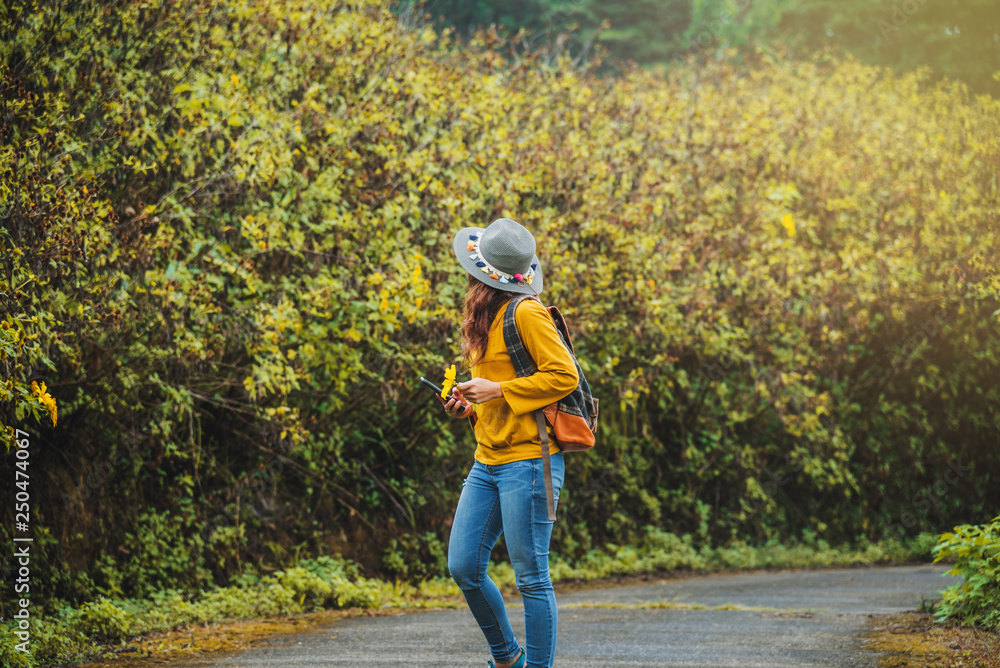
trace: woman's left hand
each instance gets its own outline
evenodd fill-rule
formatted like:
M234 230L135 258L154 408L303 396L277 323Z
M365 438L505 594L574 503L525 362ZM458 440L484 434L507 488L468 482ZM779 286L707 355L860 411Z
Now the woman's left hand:
M500 383L482 378L474 378L456 386L466 400L470 401L477 404L481 404L494 399L502 398L503 396Z

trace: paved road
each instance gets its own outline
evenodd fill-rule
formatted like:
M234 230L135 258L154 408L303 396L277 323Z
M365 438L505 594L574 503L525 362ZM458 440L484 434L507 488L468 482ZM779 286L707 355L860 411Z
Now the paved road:
M877 655L863 648L857 634L865 631L868 614L912 610L920 606L921 597L936 598L939 590L957 580L944 574L945 566L914 566L691 577L648 583L557 592L560 614L556 666L562 668L645 667L831 667L875 666ZM480 630L467 609L346 620L308 633L272 638L251 651L174 665L192 668L334 667L339 668L383 668L405 666L462 667L485 666L488 655ZM710 608L729 604L770 609L765 611L640 608L635 606L666 599L676 603L702 604ZM523 643L523 609L509 606L511 622ZM606 606L593 608L573 607L580 604ZM612 604L629 604L628 608L611 608Z

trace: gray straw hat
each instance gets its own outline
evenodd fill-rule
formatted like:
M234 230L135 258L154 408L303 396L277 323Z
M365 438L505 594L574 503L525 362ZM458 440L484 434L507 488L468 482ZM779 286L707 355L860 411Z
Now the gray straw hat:
M538 294L542 292L543 284L542 270L535 252L536 247L534 237L525 227L508 218L499 218L486 227L467 227L458 232L453 241L453 249L460 264L475 278L492 287L509 292L529 294Z

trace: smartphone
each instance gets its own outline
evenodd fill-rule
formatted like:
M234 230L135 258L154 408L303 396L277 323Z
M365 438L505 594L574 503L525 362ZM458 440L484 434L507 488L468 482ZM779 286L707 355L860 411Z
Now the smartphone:
M439 387L429 380L424 377L420 377L420 382L432 390L433 390L436 395L440 396L442 392L442 388Z

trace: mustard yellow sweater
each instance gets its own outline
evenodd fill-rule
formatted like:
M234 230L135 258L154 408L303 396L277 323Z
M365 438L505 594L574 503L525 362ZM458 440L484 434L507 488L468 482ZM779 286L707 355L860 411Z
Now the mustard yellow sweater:
M545 307L533 297L519 303L515 312L515 318L522 341L537 366L536 374L518 379L506 348L502 330L503 318L507 304L501 307L490 328L485 354L471 369L471 377L481 377L500 383L503 397L475 406L478 419L475 429L477 444L475 459L486 466L542 457L541 444L534 412L568 395L578 385L578 375L574 363ZM550 454L560 451L551 438L551 427L547 427L550 435Z

